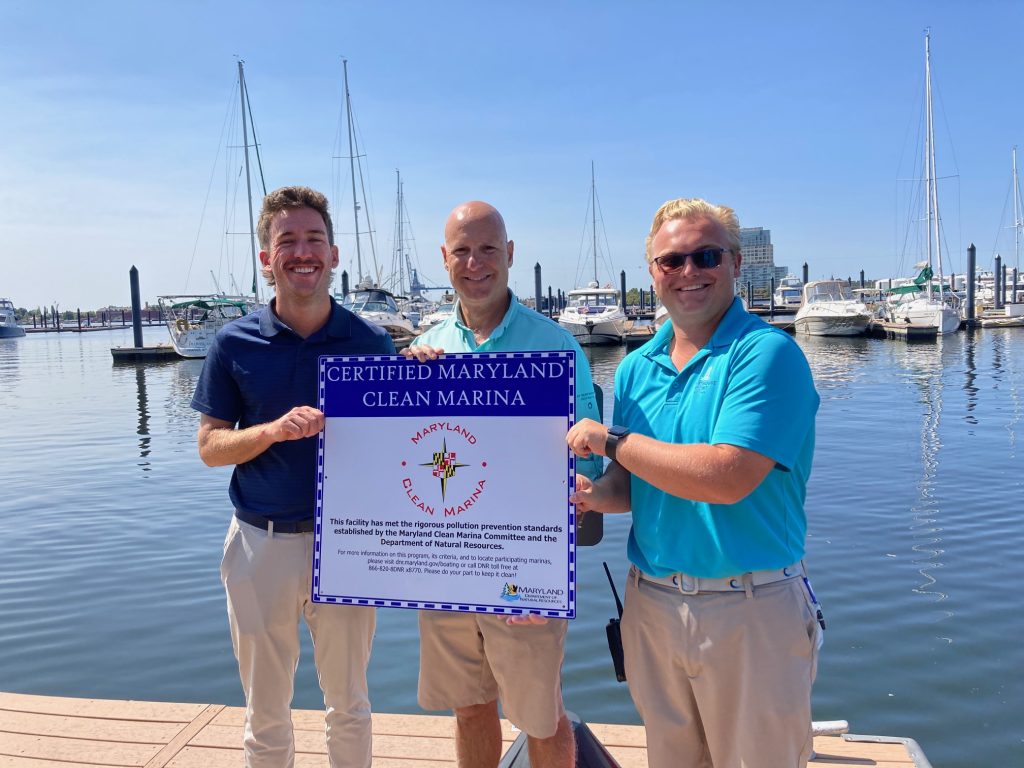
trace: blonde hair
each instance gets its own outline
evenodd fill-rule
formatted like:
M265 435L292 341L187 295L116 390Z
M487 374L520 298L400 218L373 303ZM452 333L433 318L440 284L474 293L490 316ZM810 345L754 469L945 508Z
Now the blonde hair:
M680 198L665 202L655 214L649 234L646 239L645 246L646 259L649 263L652 257L651 250L652 243L657 233L665 223L672 220L705 217L712 219L720 223L726 232L729 249L738 254L741 248L739 221L733 209L727 206L711 204L700 198Z

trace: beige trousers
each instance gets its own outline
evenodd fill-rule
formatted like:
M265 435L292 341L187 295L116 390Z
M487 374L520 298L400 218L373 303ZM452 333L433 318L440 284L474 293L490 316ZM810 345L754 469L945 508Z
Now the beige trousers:
M628 582L622 628L626 672L631 694L646 728L649 768L804 768L811 754L811 687L816 672L818 624L802 579L796 578L751 588L753 594L709 592L683 596L679 590L635 579L632 572Z
M366 676L376 619L373 608L315 604L310 601L313 533L267 535L265 531L233 518L225 540L221 574L227 596L227 606L232 639L246 701L244 741L246 768L292 768L295 750L291 714L295 672L300 650L298 631L300 616L305 620L313 640L315 664L326 707L326 743L331 768L367 768L371 761L371 721Z

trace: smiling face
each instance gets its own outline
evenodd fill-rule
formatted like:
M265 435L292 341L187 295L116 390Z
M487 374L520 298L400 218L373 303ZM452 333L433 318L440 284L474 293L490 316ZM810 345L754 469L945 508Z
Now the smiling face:
M321 214L312 208L302 207L280 210L272 219L269 232L269 251L260 251L260 261L273 275L278 303L304 302L329 297L332 269L338 265L338 247L330 245L326 226Z
M655 262L648 263L656 291L678 332L702 345L708 340L734 299L734 280L738 274L741 261L740 254L728 249L722 256L722 262L717 268L699 269L692 258L687 258L682 270L674 274L664 274ZM720 222L708 216L699 215L688 218L668 220L660 227L651 242L650 255L652 259L672 253L691 253L707 247L730 248L727 232Z
M452 286L458 295L463 309L470 313L487 314L500 310L503 314L508 302L508 285L509 269L513 262L514 243L508 240L503 219L495 209L486 203L473 202L459 207L450 215L445 228L445 243L441 249Z

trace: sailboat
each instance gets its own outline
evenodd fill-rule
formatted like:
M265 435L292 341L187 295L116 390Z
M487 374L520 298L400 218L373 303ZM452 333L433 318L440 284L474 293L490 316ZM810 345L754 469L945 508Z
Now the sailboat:
M961 323L959 300L943 282L935 152L930 53L930 33L925 31L925 119L926 123L924 160L925 178L925 215L927 251L927 260L916 266L922 271L914 281L891 291L887 311L889 319L894 322L936 327L938 334L943 335L957 331ZM937 284L932 280L936 269L938 279Z
M216 292L204 294L166 294L158 297L159 306L166 317L166 324L172 345L179 356L187 358L205 358L217 332L228 323L251 312L263 303L258 289L260 272L253 214L249 148L253 146L258 151L254 130L250 145L249 120L251 112L245 80L243 60L238 60L238 76L246 188L246 209L248 214L250 247L253 273L251 294L222 294L214 276ZM263 194L267 190L263 183ZM262 168L260 178L262 183Z
M1001 314L995 311L983 313L979 319L981 326L987 328L1010 327L1024 327L1024 305L1019 304L1020 291L1013 295L1014 287L1005 285L1000 288L1005 305ZM1014 269L1020 271L1020 248L1021 232L1024 227L1018 172L1016 160L1016 146L1012 151L1012 183L1014 199ZM995 273L989 272L985 281L985 275L980 278L989 284L982 283L982 299L986 298L984 294L987 288L988 298L994 305L996 296L996 286Z
M400 171L395 169L397 188L392 275L399 310L407 318L414 328L418 327L423 317L435 311L438 305L423 293L429 290L436 290L423 283L410 256L410 244L413 240L408 211L405 204L404 183L401 178Z
M602 288L598 279L598 253L596 223L596 187L592 162L591 209L592 249L594 273L594 279L584 287L569 291L567 307L559 315L559 325L569 331L581 346L616 344L622 343L625 335L626 316L621 304L621 292L609 285Z
M356 178L358 173L361 189L362 175L361 164L357 166L357 149L347 70L347 60L343 60L343 70L350 169L355 237L355 249L357 264L357 278L355 288L341 298L342 306L369 322L386 330L393 339L407 341L414 331L412 323L399 311L394 294L379 285L377 280L363 273L363 266L359 212L361 208L357 194ZM371 254L376 265L372 233L367 212L366 234L370 234Z

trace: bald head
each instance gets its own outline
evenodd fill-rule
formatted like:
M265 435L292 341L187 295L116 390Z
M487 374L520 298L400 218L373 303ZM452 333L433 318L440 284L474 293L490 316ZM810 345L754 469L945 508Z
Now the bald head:
M473 320L483 327L492 321L497 325L508 306L508 274L513 262L514 243L508 239L504 219L492 205L478 201L470 201L457 206L448 217L445 227L445 241L441 248L445 266L452 285L460 299L460 307L465 321Z
M470 201L459 205L453 209L446 221L444 234L446 243L450 242L454 234L469 227L474 228L478 225L493 227L495 234L503 241L507 241L507 232L503 218L496 208L486 202L478 201Z

